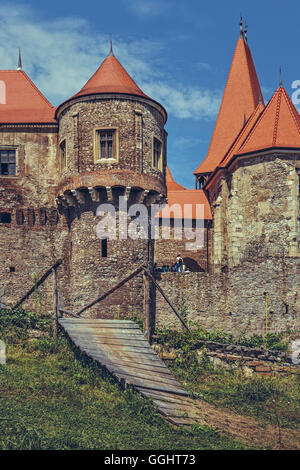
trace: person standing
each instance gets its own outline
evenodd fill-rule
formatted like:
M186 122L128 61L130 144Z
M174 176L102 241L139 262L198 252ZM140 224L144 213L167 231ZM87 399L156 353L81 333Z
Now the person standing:
M178 254L177 258L177 262L176 264L178 273L179 272L183 272L183 260L180 254Z

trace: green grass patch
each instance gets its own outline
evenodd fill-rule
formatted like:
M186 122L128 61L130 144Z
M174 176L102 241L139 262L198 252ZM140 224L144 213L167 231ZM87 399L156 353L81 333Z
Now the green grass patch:
M78 352L61 333L57 341L47 338L29 340L26 336L26 330L38 320L21 312L20 317L16 311L11 317L11 321L0 322L0 338L7 342L7 365L0 365L0 450L42 449L46 450L89 449L112 450L153 450L164 449L168 450L227 449L247 449L244 445L206 426L194 426L190 429L180 428L174 429L164 421L150 401L129 390L123 390L115 379L104 369ZM7 312L1 312L2 318L9 316Z

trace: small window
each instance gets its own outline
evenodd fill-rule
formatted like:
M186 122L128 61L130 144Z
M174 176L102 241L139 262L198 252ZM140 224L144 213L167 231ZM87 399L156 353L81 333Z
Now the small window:
M162 170L162 143L158 139L154 137L153 140L153 167L157 169Z
M7 149L8 150L0 150L0 175L3 176L15 176L16 174L16 151Z
M199 189L202 189L204 187L205 181L205 179L202 175L199 180Z
M15 267L11 266L13 267L10 267L10 273L15 273Z
M60 144L60 170L63 172L66 168L66 140L63 140Z
M97 130L98 146L96 159L99 160L117 159L117 155L116 134L116 129L110 129L106 130Z
M0 212L0 223L6 223L10 224L11 222L11 214L6 212L2 212L1 214Z
M104 259L105 258L107 257L108 247L107 239L102 239L101 242L101 255Z

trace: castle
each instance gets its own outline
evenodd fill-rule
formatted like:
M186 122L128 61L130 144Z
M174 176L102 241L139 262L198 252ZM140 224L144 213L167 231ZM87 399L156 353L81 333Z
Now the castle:
M162 105L143 93L114 55L112 47L108 56L79 92L55 108L45 98L22 69L21 59L17 70L0 71L0 245L1 249L0 284L5 292L5 303L10 306L31 287L34 273L42 274L59 259L64 260L58 271L59 290L64 306L75 312L113 285L135 267L145 264L171 265L180 252L190 273L161 273L160 284L177 304L186 303L189 318L208 328L219 328L238 333L241 328L254 332L264 332L266 293L269 299L270 329L276 331L297 327L300 308L299 286L300 276L300 116L281 83L269 102L265 104L248 44L246 32L241 28L207 156L195 171L196 189L190 191L175 182L167 165L167 113ZM129 207L138 203L148 208L167 199L169 205L204 206L202 226L204 244L200 249L186 250L187 239L175 237L176 213L172 215L171 240L160 238L154 242L142 239L99 239L96 233L98 205L110 203L119 211L119 196L125 197ZM142 276L138 276L88 313L93 316L110 317L139 314L143 309ZM177 324L168 309L157 294L154 299L157 325ZM41 289L45 309L52 310L51 282L47 281ZM193 209L191 218L195 224L198 216ZM164 209L159 215L161 226L165 217Z

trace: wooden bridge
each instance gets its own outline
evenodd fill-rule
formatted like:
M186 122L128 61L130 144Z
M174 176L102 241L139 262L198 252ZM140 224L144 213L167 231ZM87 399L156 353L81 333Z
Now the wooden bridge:
M157 355L146 339L136 323L125 320L113 320L78 318L60 318L59 323L72 341L82 352L108 369L125 387L130 385L145 397L150 398L163 416L174 425L188 425L196 421L197 411L193 402L188 393L174 377L164 363Z
M151 282L161 294L185 329L190 332L189 327L176 308L154 278L147 266L140 266L99 297L95 299L76 313L65 310L59 306L59 300L57 278L57 271L63 260L58 260L53 266L46 271L36 283L20 300L13 308L17 308L53 273L53 338L57 339L57 329L59 324L78 348L88 356L105 367L121 382L124 387L131 386L145 397L150 398L164 417L174 425L187 425L197 422L201 422L198 408L193 400L171 373L150 345L151 329L149 286ZM143 272L145 309L144 314L144 335L137 324L128 320L119 320L80 318L81 314L103 300L141 272ZM66 314L67 318L58 317Z

